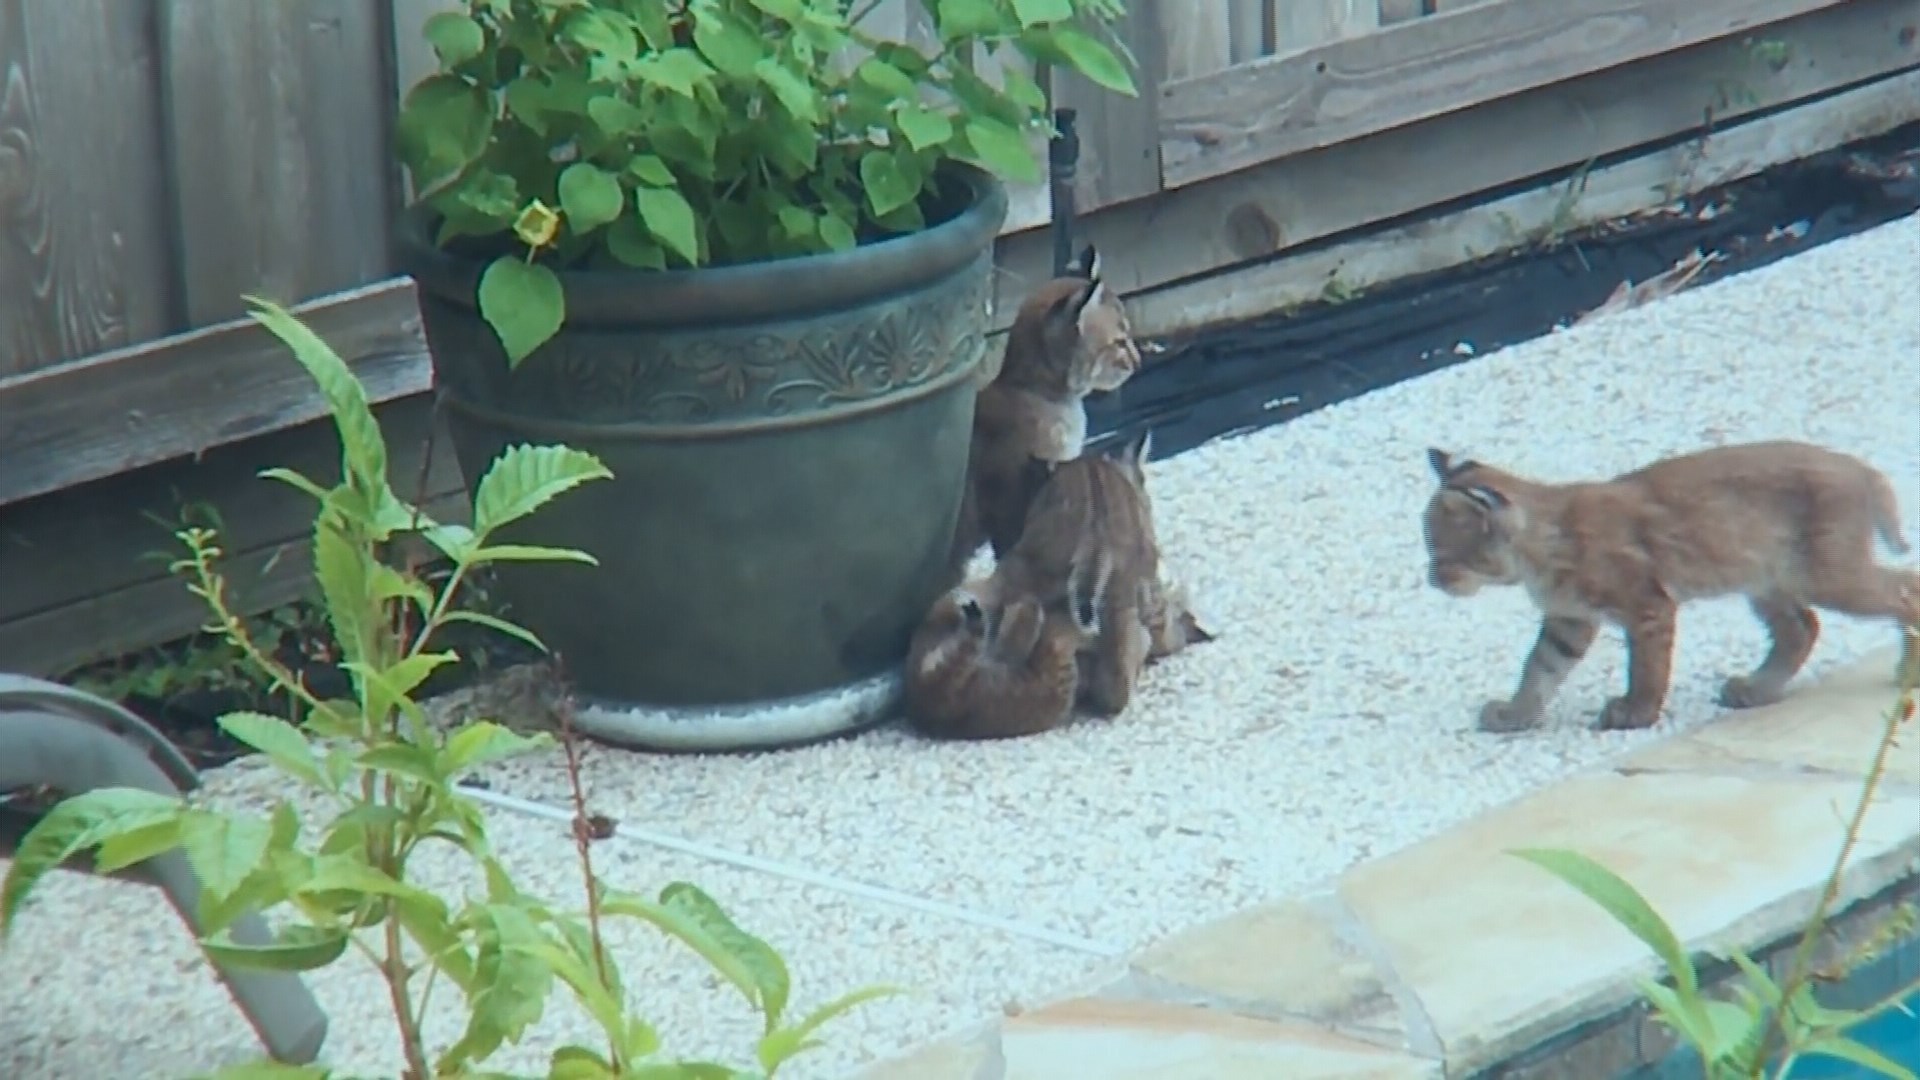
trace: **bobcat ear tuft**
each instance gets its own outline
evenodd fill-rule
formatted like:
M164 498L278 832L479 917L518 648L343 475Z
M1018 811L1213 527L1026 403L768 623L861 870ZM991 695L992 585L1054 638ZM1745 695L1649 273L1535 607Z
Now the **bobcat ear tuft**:
M1089 241L1080 251L1069 264L1069 271L1090 280L1097 280L1100 276L1100 266L1098 253L1094 244Z
M1075 291L1070 309L1076 321L1082 321L1088 312L1100 306L1107 294L1106 283L1097 279L1089 279L1088 283Z
M1451 457L1449 453L1437 448L1428 448L1427 453L1427 459L1432 469L1438 478L1444 481L1451 473Z

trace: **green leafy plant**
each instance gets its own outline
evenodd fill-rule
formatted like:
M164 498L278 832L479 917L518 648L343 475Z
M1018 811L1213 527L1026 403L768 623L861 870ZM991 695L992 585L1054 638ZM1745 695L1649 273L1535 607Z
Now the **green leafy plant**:
M1510 851L1575 888L1648 946L1670 973L1671 984L1642 980L1638 987L1658 1018L1698 1055L1705 1080L1788 1080L1797 1061L1820 1056L1843 1060L1875 1075L1903 1080L1920 1080L1913 1071L1847 1035L1848 1030L1886 1008L1900 1008L1899 1001L1915 988L1908 986L1872 1009L1831 1009L1816 1000L1814 955L1840 891L1842 877L1886 769L1901 727L1914 716L1916 681L1920 679L1920 630L1907 628L1897 675L1901 686L1898 701L1887 714L1881 738L1821 896L1794 949L1785 979L1777 979L1744 951L1727 954L1740 976L1729 997L1708 994L1691 956L1673 929L1641 893L1612 871L1585 855L1564 849L1533 848ZM1862 966L1916 924L1911 907L1898 909L1888 923L1893 932L1876 936L1840 964L1844 972Z
M997 86L975 71L980 54L1068 67L1119 93L1136 92L1111 21L1125 12L1119 0L913 0L931 20L934 40L923 47L874 34L866 25L881 0L467 0L465 10L437 13L424 26L440 67L407 91L396 130L399 151L419 198L438 220L437 244L491 259L478 284L478 306L515 365L559 330L566 302L555 269L698 267L851 249L860 243L916 230L963 207L941 188L941 163L959 159L1019 181L1040 178L1028 135L1052 130L1046 95L1035 79L1008 63Z
M266 815L222 811L146 790L115 788L80 793L55 805L22 839L0 889L0 941L15 929L35 883L71 857L91 850L97 870L110 873L179 847L200 879L207 952L232 967L305 972L355 953L386 983L408 1080L505 1075L479 1067L539 1019L556 984L565 986L600 1026L605 1046L563 1046L551 1055L548 1079L772 1076L785 1060L813 1046L823 1024L888 988L860 990L797 1019L787 1015L791 976L777 951L736 925L714 900L691 883L674 882L652 897L624 892L596 879L581 828L576 829L586 896L584 916L522 891L490 846L484 816L454 781L475 768L544 743L487 720L439 731L413 695L428 675L457 656L431 647L436 631L459 621L477 623L540 644L518 625L455 605L464 579L482 565L510 561L595 562L586 552L495 541L495 533L577 486L611 475L594 456L562 446L513 446L476 484L471 527L436 522L388 486L386 448L361 386L335 352L281 307L255 300L254 317L289 345L328 399L343 448L342 479L329 489L284 468L263 473L306 492L317 502L311 551L318 591L353 688L347 700L324 700L257 644L227 601L215 531L191 525L178 532L188 552L175 566L214 615L210 631L224 636L264 678L296 702L292 720L244 711L219 718L225 732L256 750L306 796L303 803L283 799ZM662 1061L656 1028L632 1012L617 964L601 943L602 918L642 919L694 950L759 1013L764 1023L753 1072L714 1063ZM432 842L452 845L469 856L485 878L484 894L450 900L408 879L409 860ZM453 565L437 588L384 556L407 534L423 537ZM430 1046L424 1018L436 991L462 994L468 1021L451 1045ZM242 943L229 932L240 913L282 905L294 915L268 943ZM326 1069L261 1063L222 1070L219 1078L326 1077ZM322 816L308 821L299 806L317 803ZM569 741L569 776L579 782Z

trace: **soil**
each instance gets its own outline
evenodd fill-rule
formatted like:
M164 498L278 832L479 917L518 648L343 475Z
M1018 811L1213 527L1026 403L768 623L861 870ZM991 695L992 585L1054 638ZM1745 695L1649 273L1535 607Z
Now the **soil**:
M1177 455L1218 438L1255 431L1351 397L1541 335L1600 305L1622 280L1645 281L1696 249L1724 254L1695 283L1741 272L1920 210L1920 124L1912 124L1877 139L1828 152L1686 200L1666 211L1610 223L1563 238L1552 245L1392 284L1340 303L1322 303L1164 343L1166 353L1117 392L1090 402L1090 426L1104 438L1122 437L1144 425L1153 427L1156 457ZM177 743L198 768L207 770L246 752L218 729L213 718L237 708L284 714L286 703L229 674L212 685L186 685L161 695L129 695L123 702ZM464 659L436 673L424 689L428 696L468 685L490 672L538 659L532 648L483 628L456 624L444 638ZM298 611L277 621L276 654L323 695L345 692L347 678L333 660L321 617ZM167 664L191 653L194 642L179 642L145 654L96 664L66 676L66 682L108 682L137 662ZM0 842L12 818L46 797L31 791L0 795Z

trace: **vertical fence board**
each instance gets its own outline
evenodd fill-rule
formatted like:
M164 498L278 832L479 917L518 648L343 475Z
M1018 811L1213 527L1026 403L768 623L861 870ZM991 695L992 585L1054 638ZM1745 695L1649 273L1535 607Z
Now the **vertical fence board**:
M1237 64L1264 56L1268 23L1264 0L1229 0L1228 18L1230 57L1231 63Z
M1378 0L1379 25L1387 26L1414 19L1429 13L1427 7L1433 0Z
M1157 26L1146 26L1146 32L1155 32L1164 43L1165 79L1172 80L1212 74L1232 64L1230 33L1230 0L1184 0L1185 2L1157 3Z
M1126 98L1067 69L1055 68L1052 77L1058 104L1076 109L1080 144L1075 191L1076 212L1084 212L1157 193L1160 189L1158 114L1159 85L1164 80L1166 44L1158 30L1166 0L1130 0L1125 17L1113 24L1117 34L1139 63L1133 74L1138 96ZM1169 0L1189 18L1195 0Z
M385 274L392 165L383 22L372 0L307 0L303 3L230 3L223 0L162 0L161 25L170 146L188 319L195 326L230 318L242 311L241 294L255 291L288 303L363 284Z
M148 0L0 0L0 376L25 372L166 334L174 322L168 237L155 95L157 74Z
M1284 53L1376 30L1382 25L1379 0L1278 0L1274 7L1271 32L1273 53Z

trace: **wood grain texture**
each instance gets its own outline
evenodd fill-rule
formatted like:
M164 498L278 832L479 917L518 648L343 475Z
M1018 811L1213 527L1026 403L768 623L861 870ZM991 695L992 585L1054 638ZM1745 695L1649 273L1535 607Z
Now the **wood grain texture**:
M1208 75L1225 69L1232 63L1228 0L1158 0L1152 4L1164 53L1165 79L1172 80Z
M1777 165L1878 135L1920 119L1920 71L1911 70L1771 116L1731 125L1704 142L1671 146L1588 172L1571 194L1568 181L1544 185L1442 216L1375 232L1353 240L1191 280L1131 297L1128 310L1138 333L1155 335L1178 334L1276 312L1324 298L1328 282L1337 281L1342 292L1353 292L1495 256L1551 235L1673 205L1673 200L1745 178ZM1170 351L1164 362L1182 362Z
M374 0L304 0L300 3L236 3L229 0L159 0L167 136L189 326L226 320L243 311L242 293L301 299L346 289L382 278L387 273L392 157L389 135L392 104L384 68L392 46Z
M1165 76L1165 40L1158 32L1162 10L1169 6L1184 8L1194 0L1133 0L1124 18L1116 22L1115 30L1134 53L1139 66L1133 73L1138 96L1128 97L1112 92L1068 69L1056 68L1051 75L1058 105L1075 109L1081 147L1074 190L1076 215L1160 192L1158 86Z
M1300 52L1238 64L1214 75L1166 84L1160 108L1163 184L1176 187L1449 113L1518 93L1742 32L1815 10L1856 0L1506 0L1499 0L1399 24Z
M1281 253L1289 248L1697 128L1710 108L1721 122L1920 64L1920 45L1911 29L1920 23L1920 0L1855 0L1772 25L1765 36L1784 44L1789 61L1778 69L1738 38L1713 42L1544 88L1177 189L1154 199L1088 215L1080 221L1084 237L1100 246L1107 279L1127 295ZM994 324L1005 327L1018 300L1051 266L1043 238L1002 238Z
M149 27L151 0L0 0L0 376L24 372L164 334L173 324L164 188L155 98L157 67Z
M1382 23L1378 0L1279 0L1273 6L1271 34L1274 55L1281 55L1377 30Z
M179 554L170 531L185 506L210 506L220 515L224 570L232 576L238 606L250 614L290 601L308 585L306 546L310 540L312 501L284 484L257 477L258 470L275 464L296 468L324 484L338 479L340 452L330 421L317 421L210 452L204 457L163 463L8 507L0 519L0 669L52 677L90 660L156 645L190 633L206 620L205 609L152 553ZM416 395L374 407L391 449L390 479L398 493L415 494L434 412L431 397ZM466 521L467 505L451 446L442 434L433 447L427 486L429 511L442 520Z
M292 426L325 415L325 401L279 339L248 318L94 356L0 381L0 505ZM422 392L432 386L431 362L412 278L399 278L297 306L295 312L349 363L375 402Z

